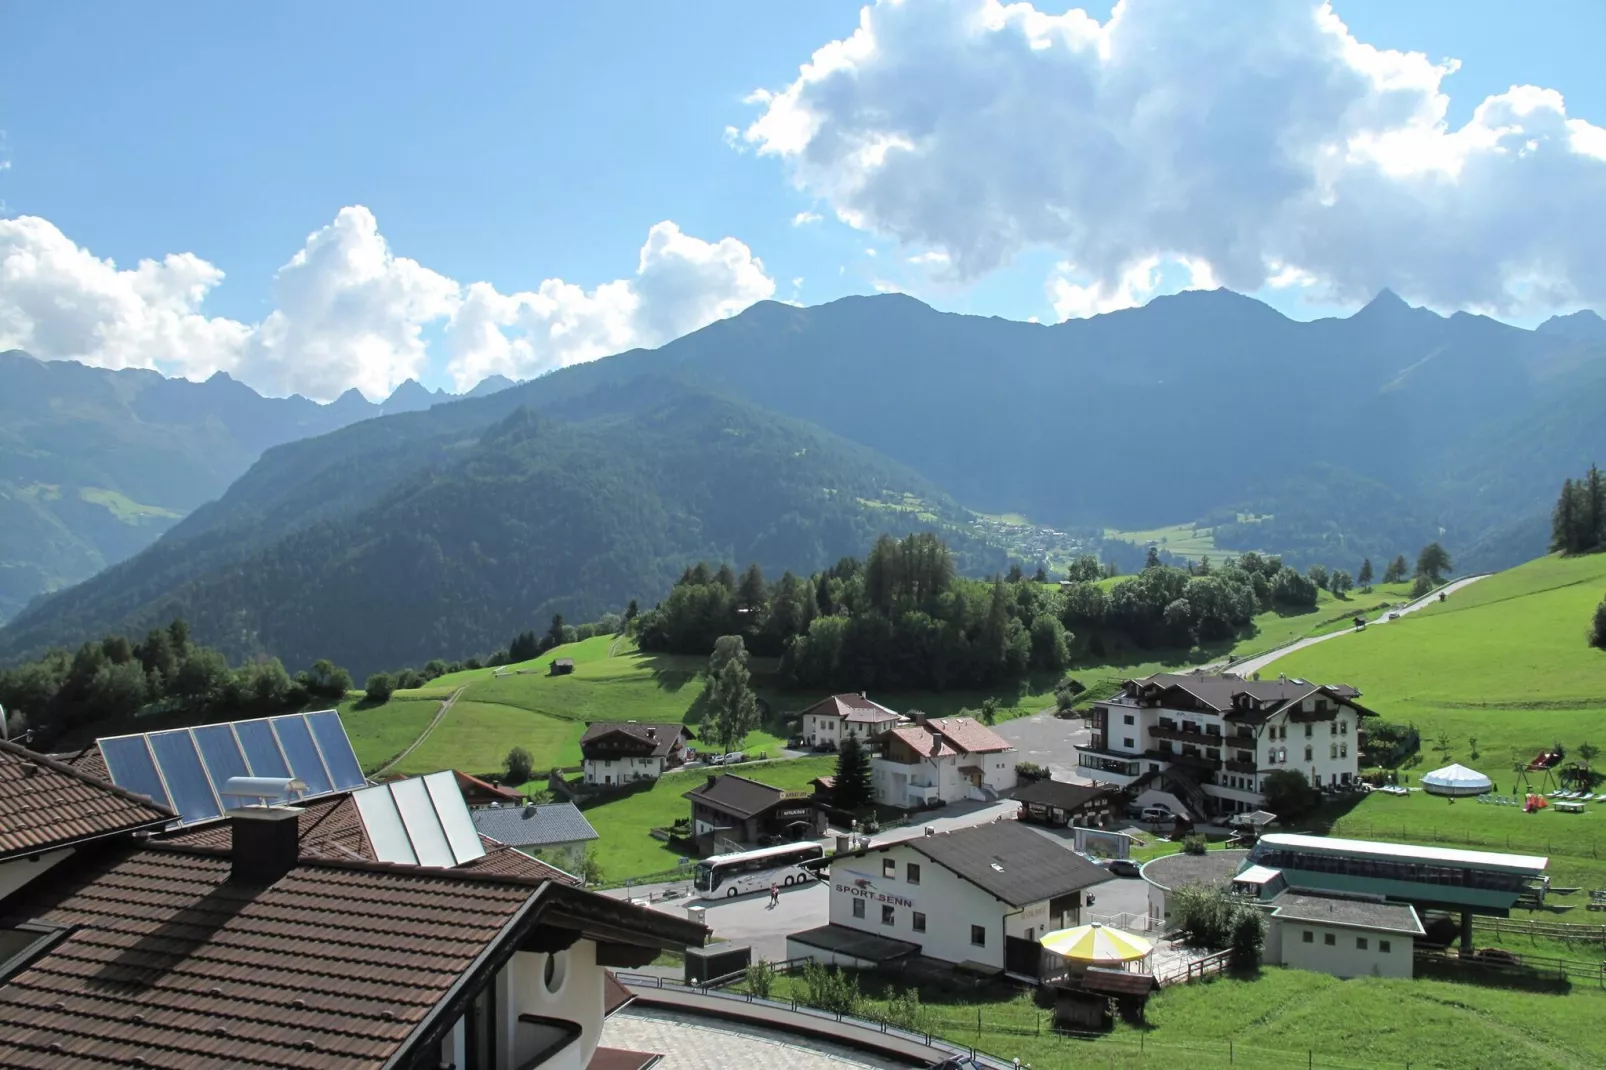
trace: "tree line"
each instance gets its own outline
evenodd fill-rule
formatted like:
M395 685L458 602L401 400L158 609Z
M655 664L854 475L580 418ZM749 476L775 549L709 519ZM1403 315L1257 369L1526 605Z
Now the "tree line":
M1597 467L1592 465L1583 478L1565 480L1554 509L1552 522L1551 551L1571 555L1606 551L1606 483Z

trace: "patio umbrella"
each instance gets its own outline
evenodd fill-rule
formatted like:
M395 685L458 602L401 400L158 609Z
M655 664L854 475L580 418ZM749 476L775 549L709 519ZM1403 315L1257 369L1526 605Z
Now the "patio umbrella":
M1459 764L1453 764L1424 775L1419 779L1423 790L1430 794L1446 796L1471 796L1483 794L1492 791L1492 782L1487 776Z
M1045 934L1040 941L1042 947L1069 960L1096 964L1134 961L1146 957L1152 950L1152 944L1148 940L1095 923Z

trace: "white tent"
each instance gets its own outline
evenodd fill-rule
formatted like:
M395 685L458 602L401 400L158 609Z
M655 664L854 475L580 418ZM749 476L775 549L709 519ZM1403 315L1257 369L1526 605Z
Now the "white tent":
M1423 790L1430 794L1450 796L1475 796L1492 791L1492 782L1487 776L1458 764L1453 764L1421 776L1420 783Z

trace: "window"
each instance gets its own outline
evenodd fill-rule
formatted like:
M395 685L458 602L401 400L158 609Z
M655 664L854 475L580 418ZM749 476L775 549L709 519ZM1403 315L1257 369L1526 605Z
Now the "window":
M1123 724L1127 725L1131 725L1135 724L1134 715L1128 714L1123 716Z
M1356 948L1363 951L1368 949L1368 939L1364 937L1356 937Z
M1379 940L1378 945L1379 952L1386 954L1391 952L1391 942L1388 940Z
M1336 936L1332 933L1326 933L1324 936L1324 944L1327 946L1336 946Z
M1338 726L1336 721L1330 724L1330 735L1334 736L1338 735Z
M895 907L883 904L881 910L881 924L889 926L894 924L895 918Z
M985 946L986 942L986 932L983 926L977 925L970 925L970 941L972 945L980 947Z
M1340 735L1341 734L1347 735L1349 728L1347 720L1341 720L1338 723Z
M1338 747L1336 743L1330 745L1330 759L1337 759L1338 755Z
M1134 740L1130 737L1123 738L1123 746L1130 749L1135 747Z
M1312 737L1313 733L1313 725L1308 722L1305 726L1305 736L1308 738Z
M1347 743L1341 743L1339 746L1339 754L1341 758L1347 758Z
M920 865L916 863L911 862L906 864L906 881L911 884L919 884L921 877Z
M926 914L919 912L913 912L912 917L912 927L914 932L926 932Z
M1311 746L1307 745L1304 752L1304 758L1307 762L1312 760L1313 756L1313 749Z
M1305 930L1302 934L1302 943L1312 944L1314 941L1314 936L1313 932L1309 930Z
M897 864L895 859L888 857L883 859L883 877L889 879L896 879L896 868Z
M852 902L852 916L857 919L861 919L865 918L866 914L865 900L861 898L855 898Z

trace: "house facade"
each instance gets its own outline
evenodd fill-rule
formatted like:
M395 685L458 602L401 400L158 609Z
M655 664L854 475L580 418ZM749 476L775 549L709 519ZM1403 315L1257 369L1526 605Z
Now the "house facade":
M808 746L835 749L850 735L864 741L869 741L889 729L910 719L868 699L864 693L846 693L831 696L803 711L801 718L801 730L804 741Z
M719 843L727 842L740 846L754 846L769 842L818 838L826 833L826 816L817 806L812 792L788 791L735 774L708 775L704 785L683 794L691 804L692 833L702 853L719 853Z
M867 965L874 959L859 958L905 947L909 952L954 963L1036 977L1039 940L1044 933L1081 924L1085 890L1109 878L1105 872L1059 844L1008 819L954 832L914 838L835 857L830 868L829 925L788 937L788 957L810 957L843 965Z
M1017 789L1014 798L1020 805L1018 820L1055 827L1080 826L1086 828L1112 828L1119 817L1123 794L1116 789L1098 785L1071 784L1050 778L1035 781Z
M625 785L644 780L654 780L686 762L686 741L693 738L689 729L681 724L660 724L631 722L599 722L588 725L580 740L584 784L607 787Z
M1017 785L1016 758L1013 745L970 717L930 718L922 716L910 724L894 727L881 735L882 753L871 760L872 782L877 803L908 809L969 799L990 800Z
M1233 674L1160 674L1127 682L1119 694L1094 706L1089 721L1091 741L1077 750L1080 773L1096 782L1129 789L1140 806L1156 801L1196 820L1264 809L1263 780L1278 770L1298 770L1316 787L1328 789L1351 784L1357 779L1363 718L1375 715L1356 701L1360 692L1348 685L1319 685L1296 679L1247 680Z
M1314 894L1288 889L1266 904L1268 915L1263 961L1269 964L1327 973L1340 978L1375 976L1410 979L1414 974L1415 941L1426 934L1418 914L1411 905L1364 898Z

